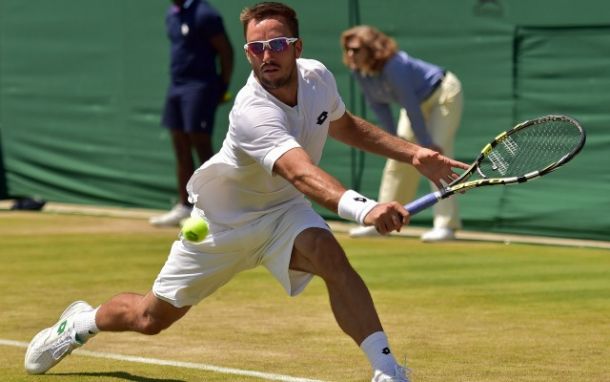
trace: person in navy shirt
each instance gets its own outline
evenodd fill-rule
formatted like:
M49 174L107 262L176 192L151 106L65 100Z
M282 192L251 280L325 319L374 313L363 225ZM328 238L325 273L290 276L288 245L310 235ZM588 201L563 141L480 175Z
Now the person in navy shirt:
M157 226L176 226L183 219L190 215L192 207L187 200L186 184L197 166L192 152L197 154L199 162L203 163L213 155L212 140L215 113L218 105L225 99L233 70L233 49L224 27L222 16L205 0L172 0L173 4L169 8L166 17L167 34L170 41L170 82L161 124L170 130L176 159L177 183L179 194L178 202L168 213L150 218L150 223Z
M389 132L409 141L414 142L448 156L453 156L454 137L460 124L463 105L461 84L454 74L438 66L414 57L398 49L396 41L372 26L363 25L351 28L343 32L341 39L344 63L351 69L353 75L359 84L369 105L377 116L380 126ZM384 202L394 200L404 203L412 201L416 194L419 178L418 172L408 164L388 159L384 169L379 192L379 200ZM434 208L434 228L424 233L421 238L426 242L449 240L455 239L455 231L461 227L456 201L451 198L437 203ZM362 227L351 229L350 236L355 237L379 235L374 227ZM391 107L393 103L401 108L397 128L394 122Z

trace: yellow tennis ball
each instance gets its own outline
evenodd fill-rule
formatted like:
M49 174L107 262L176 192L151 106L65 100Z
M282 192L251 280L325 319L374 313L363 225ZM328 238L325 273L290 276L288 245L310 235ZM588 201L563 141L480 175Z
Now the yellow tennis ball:
M225 102L229 102L232 98L233 96L231 92L230 91L226 91L223 96L222 100L223 104Z
M204 240L207 235L208 231L208 226L207 222L203 219L199 217L190 217L184 221L181 231L183 237L192 242L199 242Z

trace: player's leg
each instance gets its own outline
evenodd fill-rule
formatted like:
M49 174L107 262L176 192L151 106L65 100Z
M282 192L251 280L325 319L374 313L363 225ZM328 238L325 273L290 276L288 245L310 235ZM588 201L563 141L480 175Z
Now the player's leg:
M178 308L158 298L151 291L145 295L130 293L123 293L115 296L105 303L98 307L95 319L96 326L99 331L111 331L115 332L128 331L138 332L143 334L152 335L157 334L168 327L186 314L190 307L188 306Z
M313 276L318 275L323 278L327 286L333 312L339 325L363 350L376 370L383 369L394 375L404 375L389 351L388 341L383 331L369 291L363 281L351 266L343 250L330 231L328 226L322 217L314 211L308 203L294 204L285 209L270 214L257 223L252 233L255 237L267 237L267 241L255 255L282 285L289 295L294 296L303 291ZM394 379L399 382L407 379Z
M130 293L125 293L114 297L106 303L95 309L83 301L77 301L71 304L62 314L59 319L54 325L39 332L28 345L24 363L26 371L31 374L43 374L58 363L75 349L83 345L92 337L101 330L114 331L124 331L129 330L147 334L155 334L168 327L186 313L190 307L176 308L165 302L158 299L151 293L144 296Z
M30 343L25 358L25 368L30 374L42 374L58 363L75 349L83 345L91 337L100 331L132 331L153 335L166 328L179 319L194 305L229 281L236 272L235 263L241 263L244 268L256 266L256 259L241 262L235 258L243 253L239 236L233 236L230 230L217 235L211 232L205 241L196 245L183 241L174 242L167 260L156 279L151 292L145 295L130 293L121 293L95 309L83 301L76 301L66 309L56 324L39 332Z
M370 294L362 279L351 266L343 250L330 231L325 229L309 228L300 233L294 241L294 248L290 263L290 269L307 272L321 277L327 285L332 309L337 321L342 329L359 344L371 333L383 330L378 317Z
M330 231L319 228L310 228L301 232L294 241L294 247L290 263L290 269L306 272L320 276L325 282L329 295L331 307L336 320L342 330L352 338L360 347L368 358L373 370L375 380L386 380L401 381L408 381L404 370L397 363L391 352L386 334L384 333L370 293L363 280L351 266L342 248Z

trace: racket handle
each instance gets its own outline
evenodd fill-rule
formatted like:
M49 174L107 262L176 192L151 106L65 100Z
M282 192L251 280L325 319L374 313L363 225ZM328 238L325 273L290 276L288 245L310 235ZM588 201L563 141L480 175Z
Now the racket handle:
M412 215L414 215L431 206L437 203L441 198L441 192L437 191L426 195L415 200L408 204L404 206L407 211Z

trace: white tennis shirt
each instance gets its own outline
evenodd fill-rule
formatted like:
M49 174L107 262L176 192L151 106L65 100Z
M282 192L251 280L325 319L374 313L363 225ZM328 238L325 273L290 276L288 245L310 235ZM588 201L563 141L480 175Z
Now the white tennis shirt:
M194 203L196 213L203 213L211 224L230 227L239 227L278 209L284 208L293 203L303 203L304 195L285 179L273 173L273 167L277 159L292 148L301 147L307 152L315 164L319 163L328 134L329 123L345 114L345 106L338 92L334 76L323 64L313 59L297 59L298 81L298 94L297 105L293 107L284 104L264 89L251 73L245 86L239 91L229 117L229 129L220 151L195 171L187 186L190 200Z

